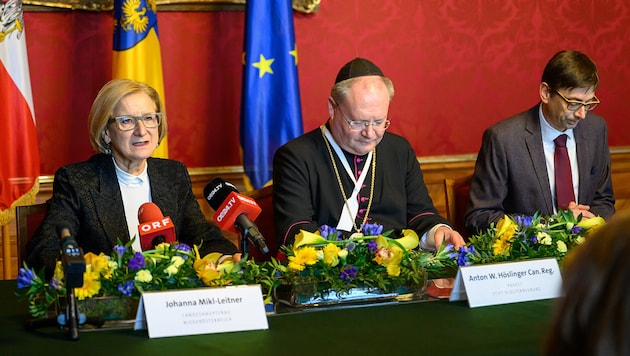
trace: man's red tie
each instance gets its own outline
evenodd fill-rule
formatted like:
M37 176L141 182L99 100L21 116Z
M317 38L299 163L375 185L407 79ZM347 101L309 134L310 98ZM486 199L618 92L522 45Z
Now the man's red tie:
M571 201L575 201L570 163L566 145L567 135L565 134L560 134L554 141L555 145L554 162L556 194L556 202L559 210L565 210Z

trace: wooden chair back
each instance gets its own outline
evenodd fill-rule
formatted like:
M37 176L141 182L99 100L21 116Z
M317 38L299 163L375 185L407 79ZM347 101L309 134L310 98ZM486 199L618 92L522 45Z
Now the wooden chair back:
M262 210L259 216L255 219L255 223L258 227L270 251L267 255L251 244L250 243L249 253L250 257L256 262L267 261L272 257L277 257L278 250L278 245L276 240L274 220L274 213L272 197L273 191L273 184L259 189L243 192L243 194L254 199L261 208Z
M447 219L452 223L454 228L466 239L468 238L470 234L465 227L464 217L467 209L470 188L470 184L472 179L472 175L466 175L466 176L455 178L444 178L444 187L446 198L446 203Z
M21 268L26 257L27 253L27 244L32 238L35 232L42 222L47 210L47 204L44 203L25 206L16 206L17 244L16 242L18 254L17 256L18 268Z

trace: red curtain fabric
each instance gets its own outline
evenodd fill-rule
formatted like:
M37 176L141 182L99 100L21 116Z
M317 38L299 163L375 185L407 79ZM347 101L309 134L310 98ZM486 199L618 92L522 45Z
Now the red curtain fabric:
M626 65L630 49L630 15L630 2L614 0L603 6L596 0L565 0L550 2L509 0L505 1L433 0L410 1L346 0L323 0L317 14L295 13L295 33L299 56L299 78L304 128L307 132L327 119L326 101L338 69L351 58L359 56L371 59L395 82L396 94L390 108L391 130L408 138L419 156L447 155L477 153L483 129L506 117L529 108L538 102L538 87L544 65L558 50L578 49L592 57L599 66L601 83L597 93L602 102L595 111L608 120L610 146L630 146L624 112L626 85L630 80L630 66ZM238 130L241 94L244 15L243 11L175 12L159 11L160 39L169 122L169 157L182 161L190 167L240 166ZM34 98L43 174L52 174L59 166L88 158L93 152L88 140L86 119L91 104L99 88L110 79L112 59L112 13L70 12L33 12L25 14Z

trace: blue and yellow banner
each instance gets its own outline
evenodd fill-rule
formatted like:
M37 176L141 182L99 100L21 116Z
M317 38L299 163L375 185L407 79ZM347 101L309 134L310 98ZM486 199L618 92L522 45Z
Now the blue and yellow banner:
M254 0L246 2L243 81L241 109L240 138L247 189L258 189L272 181L272 162L274 153L281 145L303 133L301 109L298 80L298 57L294 31L292 0L269 0L265 1Z
M114 25L113 48L113 78L126 78L131 79L149 84L159 93L162 100L162 112L166 111L160 46L158 32L156 0L114 0ZM157 157L168 158L168 144L166 136L152 156Z

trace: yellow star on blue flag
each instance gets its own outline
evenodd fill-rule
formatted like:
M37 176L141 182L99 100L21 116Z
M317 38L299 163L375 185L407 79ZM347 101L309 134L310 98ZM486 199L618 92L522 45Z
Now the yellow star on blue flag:
M252 64L252 66L259 69L259 78L263 77L265 73L268 73L273 74L273 70L271 68L271 64L273 63L274 59L266 59L263 54L260 54L260 58L259 62L256 62Z

